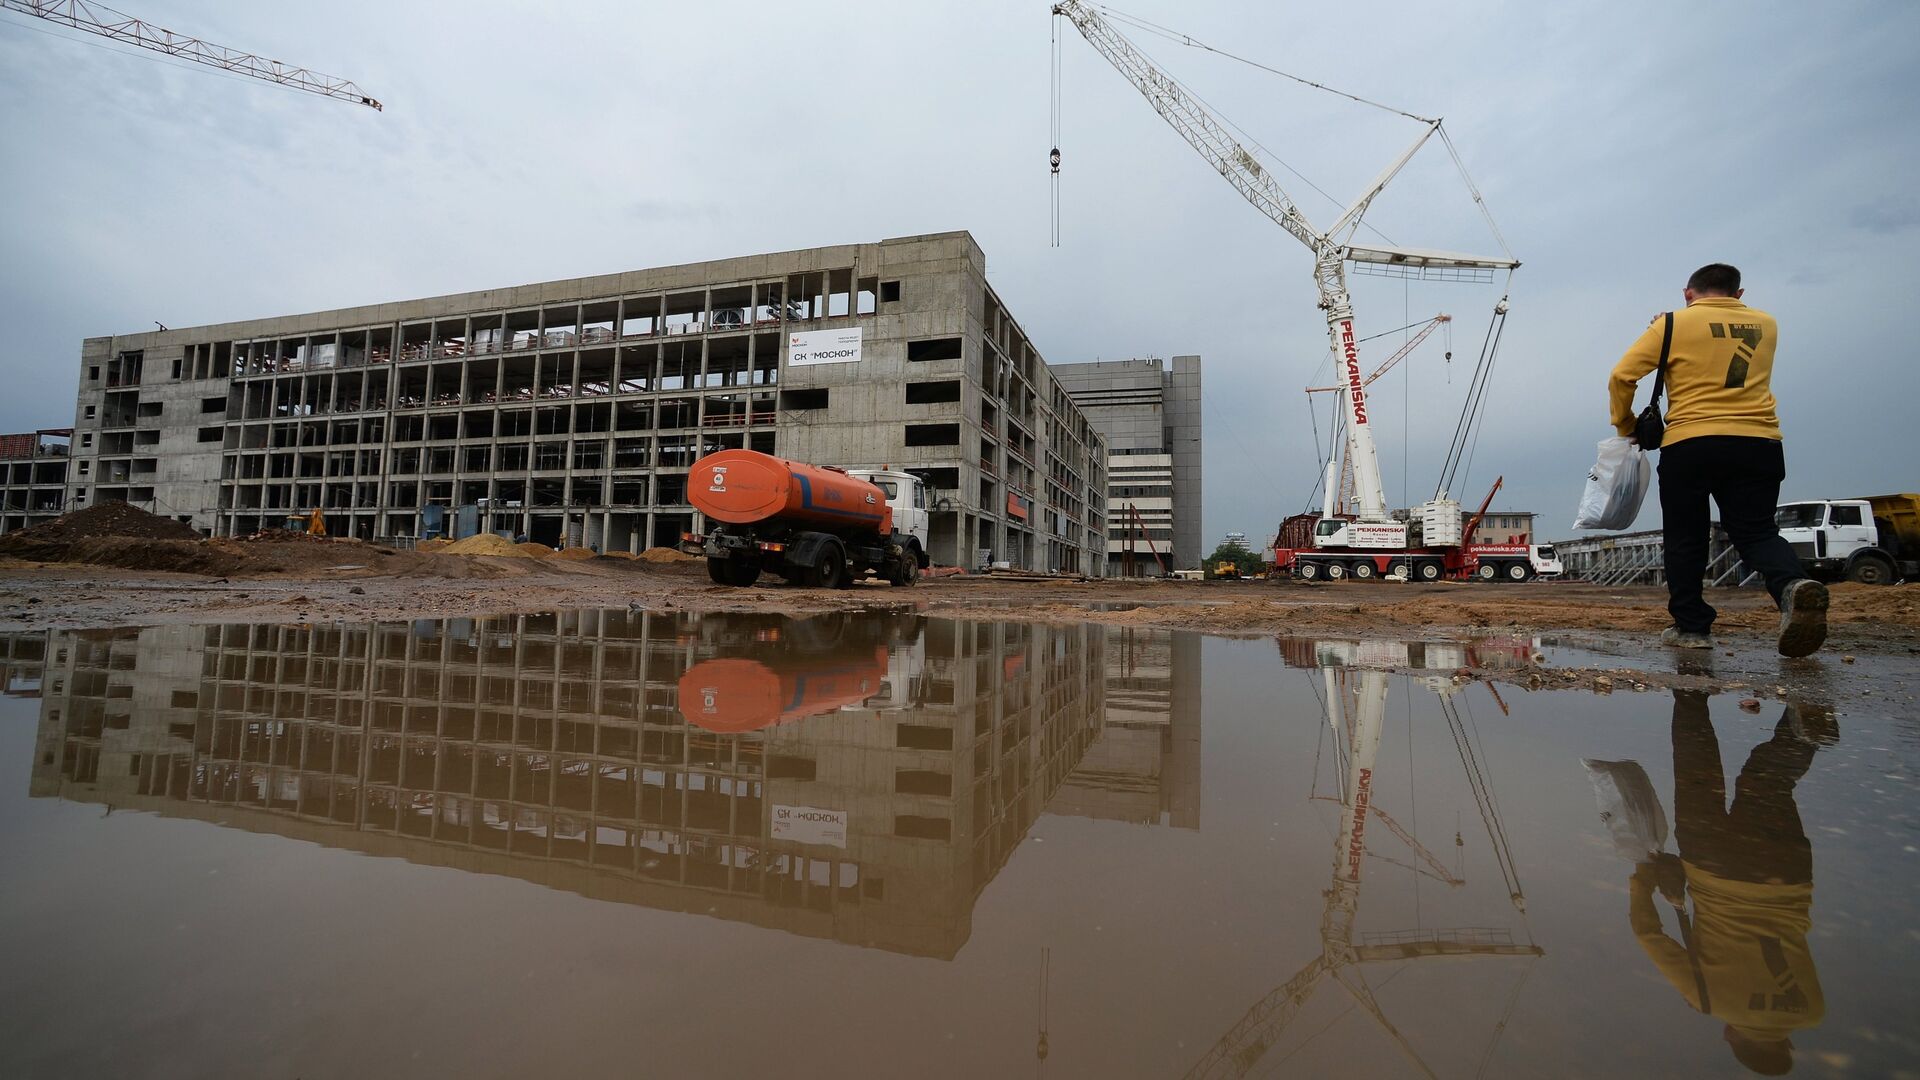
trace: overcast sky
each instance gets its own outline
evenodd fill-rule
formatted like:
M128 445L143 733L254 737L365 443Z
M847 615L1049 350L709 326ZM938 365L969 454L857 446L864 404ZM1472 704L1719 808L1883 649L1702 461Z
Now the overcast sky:
M968 228L987 252L989 278L1050 362L1195 353L1204 357L1207 546L1231 529L1262 537L1307 503L1318 470L1305 396L1327 352L1306 250L1240 199L1064 21L1062 246L1048 244L1049 16L1047 3L633 5L580 3L254 5L124 0L131 13L184 33L353 79L388 106L382 114L203 69L141 58L14 13L0 13L1 366L0 431L71 424L82 337L284 314L802 247ZM1747 274L1748 300L1781 320L1775 383L1787 440L1790 498L1916 489L1914 299L1908 247L1920 238L1919 4L1282 4L1132 0L1123 10L1289 71L1421 114L1443 116L1522 267L1484 429L1461 498L1471 504L1503 473L1501 506L1540 511L1544 536L1564 536L1597 440L1607 434L1605 376L1614 360L1700 263L1731 260ZM1288 166L1344 202L1419 131L1417 125L1153 36L1133 34L1138 44ZM1356 280L1357 324L1368 334L1443 312L1455 315L1450 364L1438 334L1375 388L1373 413L1391 502L1430 496L1498 288ZM1367 221L1402 245L1497 251L1443 150L1433 145L1383 197ZM1303 211L1325 224L1333 203L1281 170ZM1399 340L1383 337L1362 358L1369 368Z

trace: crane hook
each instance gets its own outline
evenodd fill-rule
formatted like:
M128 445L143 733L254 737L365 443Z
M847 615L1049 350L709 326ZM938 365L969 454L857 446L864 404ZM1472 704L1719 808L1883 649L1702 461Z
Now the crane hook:
M1058 147L1054 147L1050 152L1049 159L1051 170L1054 174L1059 174L1062 158L1061 152Z

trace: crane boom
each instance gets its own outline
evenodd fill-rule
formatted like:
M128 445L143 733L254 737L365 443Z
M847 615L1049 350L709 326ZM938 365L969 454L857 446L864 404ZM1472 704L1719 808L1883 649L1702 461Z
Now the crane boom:
M383 105L351 81L214 44L159 27L89 0L0 0L0 7L133 46L223 70L383 111Z
M1518 267L1517 260L1375 245L1354 246L1339 239L1352 233L1370 204L1428 139L1440 131L1441 121L1420 118L1421 135L1381 173L1326 231L1317 230L1258 160L1228 132L1227 125L1140 52L1086 0L1061 0L1051 10L1064 18L1143 95L1158 114L1253 206L1278 224L1314 254L1316 284L1337 366L1344 374L1348 459L1353 465L1360 520L1392 531L1368 414L1346 274L1347 261L1396 267L1456 271ZM1400 525L1400 543L1405 543L1404 523Z
M1317 249L1322 239L1290 197L1250 153L1227 130L1224 124L1148 59L1083 0L1066 0L1054 6L1054 13L1068 18L1085 39L1141 92L1151 106L1246 199L1310 249Z
M1427 322L1411 339L1392 354L1364 379L1363 386L1368 386L1381 377L1416 348L1441 325L1450 322L1452 317L1446 314L1440 314ZM1336 392L1345 388L1339 386L1308 387L1306 393Z

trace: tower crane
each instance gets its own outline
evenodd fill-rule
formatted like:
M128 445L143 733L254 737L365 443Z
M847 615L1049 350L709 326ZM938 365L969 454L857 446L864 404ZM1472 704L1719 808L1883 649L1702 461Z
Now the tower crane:
M1492 257L1354 241L1360 222L1372 203L1424 145L1437 135L1460 164L1439 119L1400 113L1420 124L1421 132L1325 229L1314 225L1270 173L1230 132L1227 124L1131 43L1094 5L1081 0L1061 0L1052 12L1069 20L1082 37L1142 94L1154 111L1251 204L1311 252L1319 303L1343 385L1337 393L1344 403L1346 454L1354 475L1358 520L1333 522L1337 484L1329 472L1325 531L1315 535L1316 548L1361 548L1408 557L1409 527L1387 509L1369 414L1347 275L1348 263L1392 276L1491 281L1494 271L1516 269L1520 263L1510 255ZM1442 489L1415 514L1421 520L1433 520L1429 507L1447 514L1457 530L1460 508ZM1485 204L1468 179L1468 186L1484 216ZM1505 298L1495 307L1496 319L1505 315Z
M383 111L383 105L351 81L204 41L157 26L90 0L0 0L0 9L21 13L136 47L215 68Z

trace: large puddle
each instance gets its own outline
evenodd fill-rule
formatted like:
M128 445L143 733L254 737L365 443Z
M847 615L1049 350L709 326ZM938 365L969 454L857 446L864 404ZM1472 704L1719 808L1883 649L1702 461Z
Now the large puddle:
M1790 1064L1813 1076L1920 1072L1915 766L1920 733L1911 718L1682 692L1521 693L1453 679L1460 666L1528 662L1537 642L1249 641L1126 628L951 621L877 612L813 618L590 613L366 626L233 626L0 637L0 969L7 971L0 1073L10 1076L1389 1076L1733 1075Z

